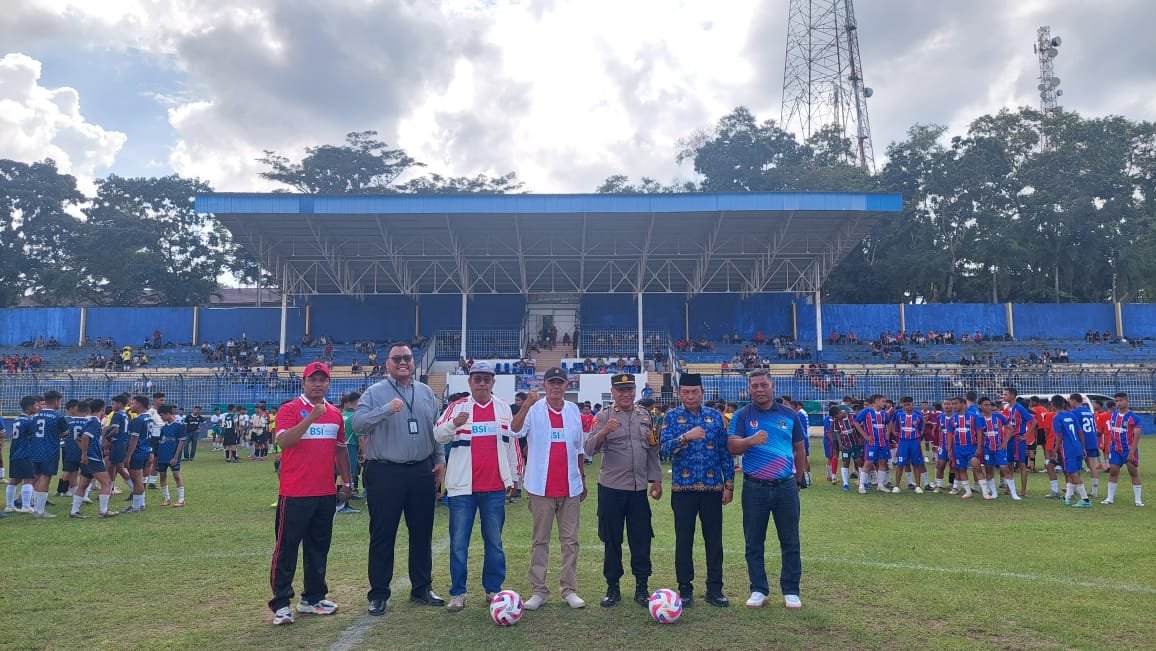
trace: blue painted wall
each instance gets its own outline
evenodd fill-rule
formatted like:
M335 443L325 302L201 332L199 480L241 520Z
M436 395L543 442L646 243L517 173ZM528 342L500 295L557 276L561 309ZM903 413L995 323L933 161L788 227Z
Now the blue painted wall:
M277 307L227 307L199 308L198 339L199 343L214 343L239 338L243 333L249 341L266 342L279 342L281 310ZM304 331L304 307L289 307L287 311L287 341L291 345L300 341Z
M1122 304L1121 308L1123 323L1123 332L1126 337L1156 337L1156 304ZM1114 329L1108 330L1114 335Z
M74 346L78 343L80 322L80 308L67 307L63 308L44 307L40 308L0 308L0 345L16 346L27 341L34 341L37 336L43 336L46 341L51 337L56 337L61 346Z
M792 329L791 318L791 306L794 294L758 294L742 300L738 294L702 294L692 299L690 306L690 326L692 338L718 340L725 334L730 334L736 331L745 339L752 338L756 331L760 331L769 338L779 334L790 334Z
M666 332L677 340L685 336L685 323L686 295L681 293L650 293L643 295L644 316L643 314L644 329Z
M1001 336L1007 333L1005 304L926 304L922 305L905 305L906 331L911 332L920 332L952 330L959 337L965 332L971 334L977 331L986 336ZM1017 337L1019 332L1017 317Z
M461 331L461 296L448 294L434 294L419 296L420 312L420 333L431 339L437 330L448 330Z
M583 297L581 303L581 329L587 332L593 330L637 330L637 303L633 294L627 293L619 294L588 294Z
M192 308L151 307L145 308L121 307L93 307L87 309L86 337L90 340L100 337L112 337L117 344L138 346L147 338L151 339L154 330L160 330L164 343L190 344L192 340Z
M477 294L470 300L467 306L467 315L468 329L517 330L521 328L526 310L526 302L524 297L519 294L510 295L506 294ZM460 311L460 297L457 309ZM459 324L460 329L460 312Z
M342 342L350 342L358 340L370 340L379 341L410 340L414 334L415 303L409 297L398 296L367 296L362 300L347 296L309 296L309 333L314 338L324 335Z
M1087 330L1091 329L1100 332L1115 333L1115 319L1113 306L1109 304L1025 304L1012 306L1016 339L1073 338L1083 338Z

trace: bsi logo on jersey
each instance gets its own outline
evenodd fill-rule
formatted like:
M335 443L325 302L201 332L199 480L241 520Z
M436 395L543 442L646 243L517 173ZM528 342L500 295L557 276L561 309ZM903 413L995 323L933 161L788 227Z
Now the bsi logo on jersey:
M316 439L321 439L336 438L338 429L336 424L317 424L311 425L303 436L303 438Z

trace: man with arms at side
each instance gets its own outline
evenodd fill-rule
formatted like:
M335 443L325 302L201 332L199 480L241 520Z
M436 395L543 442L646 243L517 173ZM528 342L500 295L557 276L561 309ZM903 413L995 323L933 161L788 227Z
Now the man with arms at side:
M898 483L900 471L914 472L914 492L923 493L922 479L926 470L920 443L923 430L923 414L914 410L913 397L903 397L900 401L900 407L891 418L890 427L898 439L898 445L896 457L896 479Z
M276 540L270 571L270 584L273 595L267 606L274 612L272 623L278 625L294 623L294 614L290 606L294 593L292 586L299 547L303 553L304 584L297 612L320 615L332 615L339 606L326 598L328 587L325 580L328 554L331 545L333 520L337 499L347 500L351 492L348 454L345 448L344 423L340 410L325 400L330 384L329 368L322 363L313 361L303 369L303 395L282 405L278 410L276 440L282 451L279 476L280 488L275 522ZM335 466L341 479L341 490L335 490L333 475Z
M989 398L982 396L979 401L982 417L977 421L982 435L982 460L985 467L985 479L981 484L985 500L994 500L998 498L997 472L1002 477L1013 500L1017 501L1021 499L1017 493L1008 460L1008 448L1010 427L1004 414L997 410Z
M145 511L146 503L144 473L151 454L151 440L150 436L151 418L149 414L149 398L145 395L138 395L131 398L130 409L136 415L129 423L126 455L132 488L131 505L121 513L139 513Z
M446 602L432 591L432 540L436 492L444 469L444 448L435 441L433 431L440 404L430 387L416 380L414 358L409 345L398 343L390 347L386 363L387 377L369 387L360 398L352 419L353 426L359 433L365 465L363 475L370 517L370 542L368 552L368 612L376 617L385 614L391 593L397 529L404 514L408 530L409 550L408 561L411 601L430 606L443 607Z
M1084 459L1090 472L1091 478L1091 497L1098 497L1099 486L1100 460L1099 446L1095 424L1095 415L1082 394L1074 393L1069 396L1069 413L1075 418L1077 427L1085 441Z
M860 475L860 494L866 494L873 480L879 492L899 492L898 486L893 491L888 488L887 464L890 457L890 448L887 435L889 420L884 407L884 396L875 393L868 400L864 408L855 417L853 422L860 435L865 440L865 460Z
M451 580L450 599L446 607L449 613L459 612L465 607L468 572L468 554L475 516L480 518L484 557L481 577L487 605L501 589L506 577L505 555L502 546L502 531L505 520L506 494L512 494L517 467L516 443L511 436L510 428L512 417L507 403L492 394L495 372L488 362L478 361L469 369L468 380L470 395L450 404L440 418L434 430L434 438L440 445L450 444L445 484L450 514L450 568Z
M1101 503L1110 504L1114 502L1120 470L1122 466L1126 466L1130 477L1134 495L1134 505L1143 508L1141 482L1138 470L1138 445L1141 428L1139 418L1130 410L1129 399L1125 392L1119 392L1114 395L1115 408L1111 413L1109 421L1110 440L1109 447L1110 477L1108 485L1108 498Z
M36 412L30 423L32 432L31 447L31 457L33 465L34 483L32 503L34 518L54 518L55 515L44 512L48 499L48 491L52 476L56 474L61 456L60 449L61 438L68 432L67 418L60 410L61 394L53 389L44 394L44 408Z
M1008 406L1007 417L1011 438L1008 447L1008 459L1014 470L1019 472L1019 493L1022 497L1027 495L1027 484L1029 465L1029 448L1034 446L1034 429L1032 412L1019 401L1017 389L1009 386L1004 389L1004 399ZM1031 447L1029 445L1028 436L1032 437Z
M109 510L109 502L111 495L112 481L104 462L102 427L98 416L105 406L102 400L94 399L89 401L80 401L77 408L77 417L85 419L80 437L76 440L82 452L80 467L80 481L72 499L71 518L85 518L80 512L88 486L94 478L100 482L99 507L99 517L108 518L116 516L118 512Z
M19 405L21 412L13 424L12 438L9 452L8 481L6 488L6 513L33 513L32 504L34 472L32 460L31 443L33 434L32 419L42 402L39 396L28 395L21 398ZM18 509L15 504L17 491L22 505Z
M162 496L161 506L170 506L177 508L185 506L185 489L180 470L182 449L187 443L184 423L177 421L172 405L165 404L156 409L162 421L161 436L156 455L156 470L159 476ZM172 502L168 482L168 473L171 469L178 495L176 502Z
M732 501L734 488L734 466L721 413L714 409L702 406L703 391L701 375L685 373L679 379L679 397L682 405L668 411L663 422L660 437L662 455L672 459L671 505L675 523L675 571L683 606L688 608L693 604L694 574L693 548L696 520L701 522L707 569L706 602L721 607L729 606L729 601L723 592L723 507Z
M651 551L652 515L646 494L656 501L662 494L662 470L660 465L658 440L652 438L652 420L649 412L635 404L635 378L633 374L622 373L611 376L612 406L598 413L593 433L588 436L584 448L588 459L601 451L604 455L599 477L598 532L604 546L603 574L607 584L607 591L599 605L612 608L621 598L619 581L623 574L622 549L624 524L631 555L631 570L635 580L634 601L645 608L649 600L648 579L652 572Z
M1063 502L1066 506L1072 506L1076 508L1091 508L1092 504L1082 481L1081 472L1084 451L1085 439L1077 418L1071 411L1066 410L1070 405L1070 398L1066 400L1062 395L1055 395L1051 402L1056 411L1052 424L1056 434L1056 443L1062 456L1062 465L1066 480ZM1081 500L1072 503L1073 492L1078 492Z
M774 402L774 383L765 370L754 370L748 376L748 388L752 402L734 414L729 431L729 452L742 455L743 484L742 503L746 561L752 594L745 604L749 607L762 607L769 592L764 552L768 523L773 516L781 551L780 586L787 609L802 608L799 590L802 572L799 526L800 512L799 489L806 484L803 469L795 463L795 458L803 458L805 433L795 411Z
M583 608L586 602L577 595L576 583L579 548L578 538L581 504L587 497L585 470L584 444L586 439L580 414L576 405L564 399L567 382L566 373L560 368L554 367L547 370L544 376L545 399L540 401L538 391L531 392L514 418L511 428L515 435L527 440L524 482L532 518L532 541L529 574L533 595L524 603L527 610L538 610L548 597L549 589L546 582L551 532L556 520L562 557L560 580L561 596L571 608Z

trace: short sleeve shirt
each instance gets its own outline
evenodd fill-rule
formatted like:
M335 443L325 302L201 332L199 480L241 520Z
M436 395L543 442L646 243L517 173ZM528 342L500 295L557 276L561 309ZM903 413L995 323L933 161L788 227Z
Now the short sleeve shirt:
M327 404L327 412L310 426L297 444L282 450L279 494L284 497L309 497L334 495L336 491L334 473L337 448L345 448L344 421L341 412L337 407ZM307 418L313 407L303 395L280 406L276 420L278 433L291 429Z
M737 411L731 421L729 435L748 439L762 429L767 432L768 438L764 444L752 447L743 454L742 467L744 475L767 481L785 479L795 474L794 443L803 441L805 437L797 412L780 404L774 404L770 410L762 410L752 403Z

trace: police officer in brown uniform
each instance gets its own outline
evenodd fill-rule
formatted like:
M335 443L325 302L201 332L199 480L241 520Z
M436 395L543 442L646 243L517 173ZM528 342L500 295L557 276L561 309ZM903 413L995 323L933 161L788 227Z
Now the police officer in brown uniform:
M652 571L650 554L652 533L650 506L646 499L649 485L649 496L656 500L662 497L662 473L659 461L659 448L649 411L635 404L635 376L622 372L611 377L612 405L599 413L584 445L587 459L600 452L604 454L598 484L598 533L605 546L603 571L607 584L606 596L600 601L602 607L612 607L621 600L619 581L623 574L622 551L624 524L631 557L631 571L635 578L635 601L645 607L649 600L648 579Z

